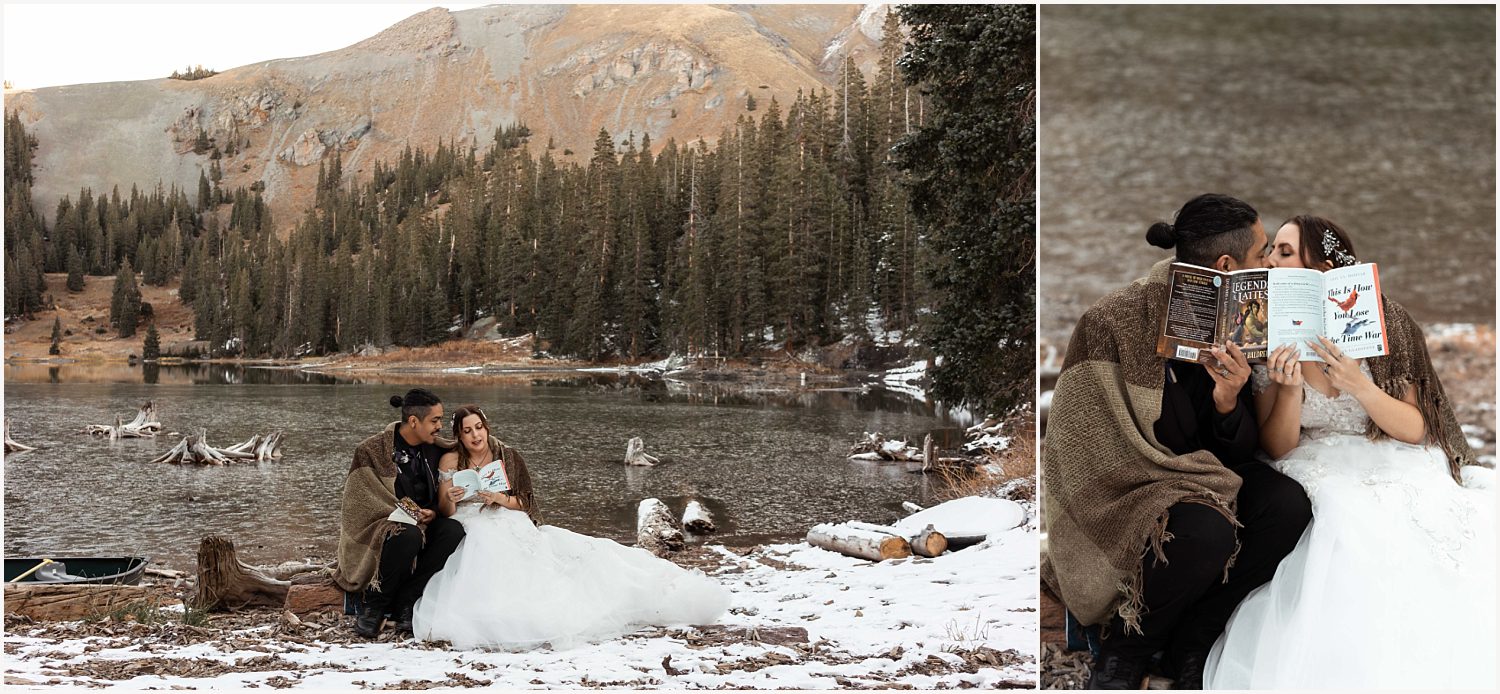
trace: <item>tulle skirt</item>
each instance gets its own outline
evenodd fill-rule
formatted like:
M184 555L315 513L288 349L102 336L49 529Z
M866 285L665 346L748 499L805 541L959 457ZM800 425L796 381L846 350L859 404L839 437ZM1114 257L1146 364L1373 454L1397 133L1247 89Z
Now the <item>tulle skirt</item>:
M1336 436L1305 442L1275 466L1304 485L1313 506L1313 520L1294 550L1280 565L1272 581L1254 591L1241 603L1209 656L1204 686L1214 689L1330 688L1427 690L1457 688L1495 689L1496 683L1496 593L1493 470L1466 466L1463 487L1451 479L1442 450L1356 436Z
M524 513L507 509L478 510L474 505L462 505L455 517L465 526L466 536L442 570L431 579L415 607L413 623L416 638L432 641L447 640L456 648L520 650L546 645L559 649L615 637L647 625L710 624L728 609L729 593L713 579L696 570L685 570L644 550L550 526L536 527Z

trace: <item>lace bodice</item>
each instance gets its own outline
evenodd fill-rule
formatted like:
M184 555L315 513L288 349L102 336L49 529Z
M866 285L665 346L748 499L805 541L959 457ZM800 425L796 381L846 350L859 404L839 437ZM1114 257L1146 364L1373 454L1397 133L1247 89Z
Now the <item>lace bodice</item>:
M1336 397L1330 398L1309 385L1304 384L1303 389L1305 395L1301 411L1302 440L1315 439L1332 435L1364 435L1369 421L1366 412L1354 397L1343 391ZM1273 384L1265 365L1255 365L1252 374L1253 389L1257 394ZM1366 377L1371 377L1367 363L1361 361L1361 369Z

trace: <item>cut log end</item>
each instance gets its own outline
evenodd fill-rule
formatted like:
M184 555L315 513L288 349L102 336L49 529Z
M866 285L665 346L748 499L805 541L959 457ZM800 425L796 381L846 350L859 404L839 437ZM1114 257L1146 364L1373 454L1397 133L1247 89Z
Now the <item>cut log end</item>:
M806 539L810 545L850 556L875 561L904 558L911 556L912 552L910 544L905 538L843 524L839 525L824 524L816 526L809 530Z

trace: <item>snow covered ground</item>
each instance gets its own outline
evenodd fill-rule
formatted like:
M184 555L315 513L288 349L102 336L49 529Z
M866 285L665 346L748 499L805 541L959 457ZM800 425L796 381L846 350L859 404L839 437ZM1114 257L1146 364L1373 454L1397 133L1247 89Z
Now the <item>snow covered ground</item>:
M758 547L741 554L719 545L707 549L720 560L710 569L734 594L730 612L709 629L653 628L607 642L572 649L517 652L456 651L408 639L367 643L352 639L341 618L329 616L236 629L120 624L103 627L81 623L38 625L6 621L6 685L79 685L140 689L276 687L349 688L409 688L495 686L519 688L882 688L1035 687L1038 669L1038 531L1033 514L1021 526L992 535L982 544L932 559L916 558L873 563L797 543Z

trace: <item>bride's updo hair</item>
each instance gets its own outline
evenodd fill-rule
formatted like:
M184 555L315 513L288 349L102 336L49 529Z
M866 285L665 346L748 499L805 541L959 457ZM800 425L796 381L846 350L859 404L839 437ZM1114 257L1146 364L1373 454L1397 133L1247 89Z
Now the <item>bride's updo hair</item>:
M1286 220L1282 225L1295 224L1299 230L1299 253L1303 265L1309 268L1322 269L1322 264L1326 261L1334 268L1360 264L1348 234L1332 221L1312 215L1297 215Z
M1147 230L1146 239L1153 246L1170 249L1175 247L1177 261L1210 267L1220 256L1229 255L1243 264L1256 249L1251 248L1254 240L1253 227L1259 219L1258 213L1248 204L1230 196L1218 194L1202 194L1187 202L1176 214L1173 222L1158 221Z

